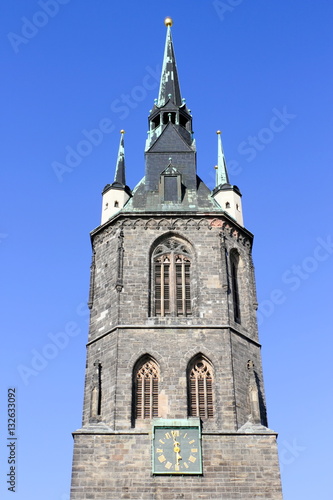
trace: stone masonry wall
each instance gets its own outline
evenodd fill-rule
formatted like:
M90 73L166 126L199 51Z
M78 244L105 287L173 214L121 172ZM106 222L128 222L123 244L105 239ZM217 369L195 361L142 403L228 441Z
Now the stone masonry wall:
M102 367L101 387L102 395L101 420L114 430L127 430L131 428L132 390L132 380L133 368L140 357L145 354L153 356L160 368L159 395L159 418L187 418L187 388L186 371L189 363L196 354L202 353L212 362L214 373L213 395L214 399L214 418L207 421L206 426L210 429L235 431L245 423L250 412L248 401L247 361L251 359L260 366L260 354L259 347L243 339L228 329L182 328L147 328L119 328L88 346L86 388L84 414L84 426L89 423L91 383L95 369L93 364L99 361ZM139 423L141 428L150 427L150 420Z
M140 499L144 500L187 499L234 500L255 498L281 500L281 494L275 434L262 427L258 432L245 434L239 430L248 420L250 412L248 361L253 362L260 395L261 423L267 426L260 351L255 313L256 295L251 255L252 235L232 224L228 218L211 216L199 217L189 214L180 218L165 217L129 216L116 218L92 235L94 258L91 287L91 310L82 429L75 433L71 500L103 500ZM203 476L153 476L151 470L151 420L135 420L132 414L133 368L140 357L149 353L159 365L159 418L183 419L188 417L187 384L186 372L189 362L200 352L212 363L214 377L213 388L214 417L202 422L203 442ZM155 317L151 315L151 256L158 243L169 236L184 242L192 256L191 271L192 317ZM239 277L241 324L234 321L230 276L230 251L236 249L240 258ZM98 418L91 419L92 392L96 379L96 365L100 365L100 387L101 403Z
M116 434L89 435L79 434L75 436L75 449L73 461L73 480L71 494L71 500L119 500L124 499L137 500L172 500L176 499L189 500L239 500L243 499L282 500L275 434L240 435L234 434L202 434L203 458L203 475L165 475L152 475L151 450L151 436L147 433L141 434Z
M195 218L190 216L179 218L157 218L141 217L120 219L93 236L93 249L95 256L94 279L92 280L93 296L91 313L90 340L106 332L119 324L175 323L180 324L232 324L254 340L258 340L255 314L255 287L253 278L251 253L252 235L234 226L222 217ZM191 318L150 318L151 262L151 253L157 241L164 237L173 236L183 240L194 255L191 268L193 313ZM232 295L230 291L230 267L229 256L231 249L236 249L240 256L239 277L241 300L241 324L234 323L232 311ZM221 237L223 233L226 252L222 248ZM121 275L121 289L116 287Z

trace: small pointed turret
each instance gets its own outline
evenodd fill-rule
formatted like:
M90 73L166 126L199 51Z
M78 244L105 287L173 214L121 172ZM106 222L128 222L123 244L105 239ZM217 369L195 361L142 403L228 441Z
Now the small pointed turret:
M125 166L124 139L125 130L120 130L121 134L116 165L114 180L114 183L106 185L102 193L102 211L101 224L103 224L116 213L123 208L126 203L131 196L131 189L126 185Z
M182 101L177 68L171 32L172 20L171 18L167 17L164 22L167 27L166 41L162 69L159 92L158 105L160 107L165 105L169 99L177 106L182 106Z
M126 185L125 170L125 164L124 143L124 135L125 131L121 130L120 132L121 134L117 160L115 173L114 182L115 183L121 184L124 186Z
M216 167L216 185L212 193L212 195L224 211L237 221L237 223L243 226L243 220L241 198L241 193L238 187L230 184L221 138L221 133L218 129L217 133L218 137L218 163Z
M224 184L229 184L229 180L226 163L225 159L224 154L221 137L221 132L217 130L218 140L218 161L216 171L216 186L218 186Z

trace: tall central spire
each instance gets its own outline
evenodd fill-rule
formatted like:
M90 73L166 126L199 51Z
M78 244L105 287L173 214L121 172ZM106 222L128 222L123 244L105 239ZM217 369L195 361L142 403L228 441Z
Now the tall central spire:
M165 20L165 24L167 27L167 31L165 47L162 70L160 84L158 103L158 107L164 106L169 99L177 106L182 106L182 101L179 82L175 56L171 32L172 20L168 16Z
M167 30L159 93L148 116L148 131L145 149L145 177L133 191L133 195L126 205L123 210L128 211L133 210L138 211L161 212L171 210L180 211L213 210L220 210L217 203L212 199L209 188L197 177L196 164L196 148L192 125L192 115L181 95L171 31L172 21L169 17L164 22Z

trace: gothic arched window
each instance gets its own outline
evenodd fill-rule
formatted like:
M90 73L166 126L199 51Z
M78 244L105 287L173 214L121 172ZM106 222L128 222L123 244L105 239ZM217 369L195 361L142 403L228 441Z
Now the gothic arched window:
M146 356L141 360L140 360L134 370L133 392L134 402L134 415L135 419L150 419L158 416L158 394L159 372L159 368L156 362L150 356Z
M213 418L213 371L212 366L206 358L202 356L198 356L189 364L188 375L188 398L189 396L188 406L189 416L204 418Z
M157 316L189 316L192 314L191 297L191 256L188 250L183 243L174 238L170 238L157 246L153 253L152 262L152 287L153 291L152 296L152 315Z
M239 278L238 274L239 266L239 256L236 251L232 251L230 255L231 277L231 285L233 305L234 319L235 322L239 323L241 322L240 307L239 283Z

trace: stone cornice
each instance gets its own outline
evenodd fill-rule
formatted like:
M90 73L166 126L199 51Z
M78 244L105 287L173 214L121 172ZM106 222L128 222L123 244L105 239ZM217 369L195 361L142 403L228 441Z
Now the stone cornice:
M116 431L109 428L95 428L83 428L72 432L72 436L81 435L115 435L117 436L122 435L126 436L141 435L151 435L151 431L130 430L126 431ZM253 432L227 431L206 431L202 430L201 433L202 435L223 436L248 436L255 435L278 436L278 433L272 430L269 429L260 431L253 430Z
M203 324L199 325L194 324L188 325L149 325L118 325L112 328L106 332L91 340L86 344L87 347L91 345L99 340L104 337L110 334L116 330L127 329L145 330L164 329L174 330L177 329L198 329L231 330L235 334L243 339L248 341L257 347L261 348L261 344L233 327L230 325L207 325Z
M98 240L101 235L107 235L114 234L120 229L133 229L174 231L181 230L185 231L191 229L199 230L203 228L211 230L217 230L227 237L234 239L243 244L246 249L250 251L252 247L253 239L253 234L251 233L225 214L218 216L214 213L203 213L183 212L181 215L178 213L171 212L162 214L150 213L139 214L135 213L119 213L111 219L91 232L91 238L92 242Z

